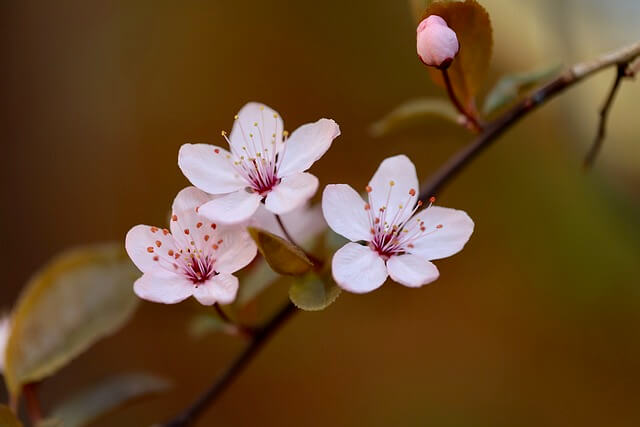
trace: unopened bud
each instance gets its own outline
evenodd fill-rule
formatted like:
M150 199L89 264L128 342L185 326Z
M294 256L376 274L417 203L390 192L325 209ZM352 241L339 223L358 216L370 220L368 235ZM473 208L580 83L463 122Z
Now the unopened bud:
M425 65L445 69L451 64L459 49L459 45L456 34L447 24L445 20L439 16L435 15L431 15L420 23L417 29L417 54Z

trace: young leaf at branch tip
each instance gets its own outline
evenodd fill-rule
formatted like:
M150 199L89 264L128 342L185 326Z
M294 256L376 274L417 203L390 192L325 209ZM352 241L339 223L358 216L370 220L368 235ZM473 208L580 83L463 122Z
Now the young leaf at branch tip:
M341 290L330 276L330 274L324 274L320 276L314 274L310 274L294 281L289 290L289 297L293 304L300 309L307 311L318 311L323 310L333 303L341 293Z
M522 95L527 91L556 75L562 68L555 64L554 66L543 69L527 72L503 76L490 91L485 99L483 110L484 115L489 115L502 109L514 103Z
M260 252L274 271L280 274L298 276L304 274L313 268L313 264L302 251L293 244L278 236L267 231L252 227L248 227L247 229L253 239L256 243Z
M0 426L5 427L23 427L23 425L20 421L11 410L7 405L0 404Z
M460 125L460 115L452 104L448 99L440 98L419 98L417 99L409 100L398 106L381 119L373 124L370 129L372 136L379 137L386 135L396 130L420 123L429 118L434 117L444 119Z
M137 274L135 267L130 263L121 245L114 243L89 246L66 251L50 262L28 282L13 312L11 330L5 354L5 377L9 391L15 398L19 393L23 384L40 380L54 373L101 338L113 333L123 326L133 313L139 301L132 292L131 285Z
M79 427L84 426L101 416L135 399L165 391L170 387L169 381L146 373L127 373L108 378L85 389L75 394L52 411L53 418L62 421L65 427Z
M491 23L487 11L475 0L467 0L463 2L435 1L429 5L422 17L424 19L431 15L436 15L442 18L452 30L456 33L460 48L456 57L448 68L448 72L455 95L470 113L476 115L475 96L483 83L489 67L493 44ZM441 71L430 67L428 70L433 81L440 86L445 87Z

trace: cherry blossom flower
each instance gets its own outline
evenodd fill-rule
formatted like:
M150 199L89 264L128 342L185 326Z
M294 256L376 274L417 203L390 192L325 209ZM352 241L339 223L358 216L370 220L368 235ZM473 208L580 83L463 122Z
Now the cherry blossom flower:
M10 314L2 314L0 317L0 374L4 372L5 354L6 348L10 333Z
M347 291L358 293L369 292L381 286L389 276L396 282L409 287L419 287L438 279L439 273L435 265L429 261L450 256L460 251L468 240L474 228L474 223L465 212L431 205L416 214L422 204L417 198L418 181L415 167L408 157L399 155L384 160L367 186L368 202L364 201L353 188L345 184L329 185L324 190L322 202L323 212L329 226L335 231L351 241L336 252L332 261L332 273L337 284ZM366 246L355 242L364 241Z
M283 127L283 121L278 113L265 105L252 102L245 105L238 114L230 134L222 133L229 145L230 151L207 144L184 144L179 151L179 167L192 184L210 194L221 196L201 206L200 213L213 221L224 223L238 223L249 219L256 211L262 200L268 210L276 214L284 214L302 205L314 195L318 187L318 179L305 171L327 151L335 138L340 135L339 127L333 120L323 119L300 127L289 136Z
M440 68L447 68L451 63L458 52L459 48L458 40L455 32L449 27L444 19L436 15L431 15L420 23L417 29L417 52L420 59L425 65Z
M137 225L130 230L126 237L126 249L134 264L143 272L143 276L134 283L134 291L141 298L155 302L170 304L179 302L193 295L201 304L210 305L215 303L228 304L234 301L239 286L237 278L232 274L249 264L256 254L257 248L244 228L239 226L220 226L199 214L199 206L209 202L214 198L194 187L187 187L178 193L173 204L169 230L147 225Z

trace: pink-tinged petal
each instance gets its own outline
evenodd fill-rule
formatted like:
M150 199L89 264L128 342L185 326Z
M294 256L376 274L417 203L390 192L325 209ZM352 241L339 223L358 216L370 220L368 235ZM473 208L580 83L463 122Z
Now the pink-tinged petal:
M188 211L195 211L200 206L216 198L193 186L192 185L181 190L176 196L172 205L172 213L178 213Z
M366 209L367 205L353 188L345 184L334 184L326 186L323 192L322 203L322 208L325 219L332 230L350 240L355 241L363 240L367 241L371 240L369 211Z
M169 276L157 276L153 274L146 273L134 283L134 291L140 298L157 303L172 304L180 302L191 296L194 290L194 285L187 279L177 274L173 274Z
M249 219L255 212L262 198L259 194L253 192L249 192L243 189L217 198L203 205L199 209L199 213L212 221L227 224L234 224L243 222Z
M294 131L285 143L285 146L280 155L282 156L277 173L279 177L283 177L305 171L310 168L313 163L321 158L330 147L333 140L340 135L340 130L338 125L335 121L328 119L321 119L316 122L303 125Z
M215 260L214 268L216 272L231 274L243 268L251 262L255 257L257 253L257 247L255 243L251 238L244 227L225 227L216 236L216 241L217 249L214 250L213 256Z
M311 198L317 190L319 183L316 177L308 173L300 173L284 177L268 194L265 201L265 205L268 210L277 214L283 214L291 211L301 206Z
M422 21L417 28L417 38L416 42L418 55L425 65L437 67L447 67L456 55L459 49L459 45L456 34L447 24L442 18L436 15L431 15Z
M403 155L398 155L385 159L381 164L369 183L371 190L370 196L372 203L372 208L375 209L374 214L380 215L379 209L383 206L385 207L384 218L386 222L396 224L409 217L414 206L417 200L418 182L415 166L407 156Z
M439 276L439 272L434 264L415 255L409 254L393 256L387 261L387 267L390 277L396 282L409 287L419 287L435 281Z
M332 262L332 271L333 277L336 282L342 289L355 293L364 293L372 291L381 286L385 281L387 277L387 269L384 262L380 256L368 247L360 245L356 243L348 243L335 253Z
M417 214L411 221L418 219L424 221L424 226L425 230L420 236L412 242L413 248L407 248L408 252L418 255L423 259L434 260L444 258L453 255L461 250L469 239L474 229L474 223L465 211L436 206L432 206Z
M199 207L221 196L212 196L195 187L187 187L179 192L174 201L172 207L172 214L170 220L170 230L177 242L185 248L195 245L200 248L205 246L212 233L212 226L215 227L210 220L199 213Z
M157 227L145 225L137 225L130 229L125 238L125 247L129 256L138 269L144 273L153 273L154 275L161 276L174 275L166 267L172 264L166 260L170 258L168 253L177 251L174 238L166 229L161 229Z
M234 276L229 274L218 274L204 283L197 286L193 291L193 295L202 305L212 305L216 303L225 304L231 304L235 299L239 285L238 279Z
M253 134L253 139L262 142L262 146L267 147L272 147L273 140L281 144L284 127L282 119L276 111L263 104L254 102L251 102L244 105L237 115L237 119L234 122L232 130L229 137L233 152L238 155L244 155L243 147L249 147L251 138L250 134Z
M211 194L223 194L235 191L245 187L247 184L243 178L234 169L230 153L228 151L216 146L205 144L183 144L179 151L178 164L183 173L193 185Z

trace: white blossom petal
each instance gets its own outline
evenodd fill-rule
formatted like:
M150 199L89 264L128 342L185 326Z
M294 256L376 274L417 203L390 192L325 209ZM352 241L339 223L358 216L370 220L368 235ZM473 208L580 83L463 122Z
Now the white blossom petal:
M380 256L368 247L360 245L356 243L348 243L335 253L332 262L332 272L334 279L339 286L345 290L355 293L364 293L372 291L381 286L385 281L387 277L387 270L384 262Z
M409 252L418 255L423 259L434 260L444 258L453 255L461 250L469 239L474 229L474 223L465 211L436 206L431 206L417 214L411 221L418 219L424 221L425 230L420 237L412 241L413 247L406 250Z
M434 264L416 255L408 254L393 256L387 261L387 267L390 277L396 282L409 287L418 287L435 281L439 276L438 270Z
M235 299L239 285L238 279L234 276L229 274L219 274L194 288L193 296L203 305L212 305L216 302L222 304L231 304Z
M264 147L272 147L271 142L274 140L281 145L284 123L278 112L263 104L254 102L251 102L244 105L238 113L229 137L230 144L232 145L232 151L237 154L243 154L243 147L247 147L250 142L250 134L253 134L255 139L261 140Z
M202 249L211 244L210 240L215 237L217 224L213 222L199 213L199 207L214 199L222 196L212 196L194 187L187 187L179 192L174 200L172 214L170 221L170 229L176 243L184 248L198 248Z
M178 164L183 173L193 185L211 194L223 194L232 192L245 187L247 183L236 171L233 166L232 160L228 151L216 146L205 144L183 144L179 151Z
M181 190L176 196L172 205L172 213L179 213L187 211L194 211L203 204L211 200L216 197L210 195L192 185Z
M144 273L152 273L157 276L162 276L173 275L173 273L162 267L163 263L159 262L159 257L164 257L168 251L178 251L173 237L165 228L164 230L157 227L145 225L137 225L130 229L125 238L125 248L129 256L138 269Z
M326 186L323 192L322 203L322 208L325 219L332 230L350 240L355 241L363 240L367 241L371 240L371 237L369 213L365 208L366 204L355 190L347 184L333 184Z
M371 190L370 196L372 203L372 208L376 210L375 214L379 214L378 210L383 206L385 207L384 220L389 223L398 223L409 217L417 200L418 181L415 166L407 156L403 155L386 158L381 164L369 183Z
M263 197L254 192L249 192L243 189L217 198L203 205L199 209L199 213L212 221L217 221L226 224L234 224L243 222L249 219L255 212L262 198Z
M309 200L316 192L319 184L318 179L314 176L308 173L299 173L282 178L281 182L272 189L268 194L265 201L265 207L270 211L277 214L283 214L291 211L299 207Z
M285 147L281 152L281 159L277 173L279 177L283 177L305 171L310 168L313 163L321 158L330 147L333 140L340 135L340 130L338 125L335 121L328 119L321 119L316 122L303 125L294 131L285 143Z
M231 274L243 268L251 262L255 257L257 253L257 247L244 227L224 227L216 237L216 244L218 248L214 253L215 260L214 268L216 272Z
M180 302L191 296L194 290L194 284L182 276L177 274L173 274L165 276L158 276L154 274L145 273L142 277L135 281L134 286L134 291L140 298L157 303L172 304Z

